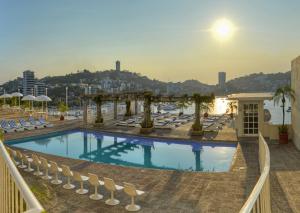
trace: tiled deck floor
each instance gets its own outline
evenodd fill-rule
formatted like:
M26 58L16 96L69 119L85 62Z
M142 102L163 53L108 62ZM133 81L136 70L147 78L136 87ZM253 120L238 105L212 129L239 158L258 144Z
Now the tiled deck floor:
M291 143L286 145L272 144L269 145L271 157L271 177L270 175L271 183L272 212L278 213L285 212L300 212L300 151L296 150L295 146Z
M257 146L253 144L245 144L238 148L237 157L231 172L219 173L185 172L133 168L101 164L92 163L85 161L69 159L50 155L41 154L49 160L53 160L61 164L65 164L70 166L72 170L79 171L86 176L88 172L97 173L101 178L102 176L113 178L118 185L124 182L130 182L136 185L140 189L147 193L136 200L142 207L141 212L234 212L238 212L254 184L258 174L257 168ZM47 210L47 212L124 212L124 207L131 201L128 196L122 192L116 194L117 198L121 201L120 205L113 207L105 205L103 200L99 201L93 201L89 199L87 195L79 195L74 192L63 189L62 186L54 186L45 181L30 174L21 172L30 186L46 192L40 199L41 203ZM109 195L102 187L101 191L107 199ZM92 193L93 188L86 185ZM240 167L248 167L241 170Z

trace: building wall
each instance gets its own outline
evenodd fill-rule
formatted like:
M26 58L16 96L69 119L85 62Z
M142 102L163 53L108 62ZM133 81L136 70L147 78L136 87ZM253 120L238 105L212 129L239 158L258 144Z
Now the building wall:
M292 88L295 92L295 101L293 101L292 106L292 125L293 141L295 145L299 150L300 148L300 56L298 57L292 61L291 66L291 84Z

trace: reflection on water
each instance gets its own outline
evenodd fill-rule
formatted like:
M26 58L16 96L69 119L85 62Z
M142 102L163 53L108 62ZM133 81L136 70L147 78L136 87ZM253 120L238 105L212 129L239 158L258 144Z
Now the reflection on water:
M133 137L117 136L99 133L80 131L73 131L71 132L61 133L62 135L47 137L47 143L43 143L46 138L39 138L29 141L16 141L10 144L17 147L70 158L81 159L100 163L104 163L127 166L177 170L202 171L228 171L234 154L236 149L235 145L223 144L202 143L173 141L169 140L160 140L147 138Z

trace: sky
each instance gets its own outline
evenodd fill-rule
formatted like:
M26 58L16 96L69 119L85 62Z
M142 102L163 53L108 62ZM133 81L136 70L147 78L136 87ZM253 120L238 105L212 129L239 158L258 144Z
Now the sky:
M217 0L213 1L201 0L53 0L46 1L36 0L0 0L0 83L10 80L22 75L23 71L29 69L34 71L39 78L46 76L62 75L80 70L87 69L91 71L113 69L116 60L120 60L122 69L138 72L149 77L165 81L183 81L189 79L196 79L205 83L216 84L218 71L226 71L229 79L256 72L281 72L290 70L290 61L300 55L300 29L299 25L300 15L299 11L300 5L300 0L254 0L250 1L242 0ZM232 37L224 42L215 38L209 30L215 22L221 18L225 18L231 21L236 29Z

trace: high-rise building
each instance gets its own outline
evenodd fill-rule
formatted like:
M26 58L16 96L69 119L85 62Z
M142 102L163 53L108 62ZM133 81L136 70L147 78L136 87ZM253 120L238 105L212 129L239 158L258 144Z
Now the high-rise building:
M46 84L42 82L36 82L34 88L35 86L35 91L34 89L35 94L34 94L35 96L46 95Z
M35 78L34 73L33 71L28 70L23 72L23 86L22 91L24 96L29 95L33 95L34 93Z
M218 75L218 86L220 87L224 87L226 82L226 72L219 72Z
M120 61L116 61L116 71L120 71L121 69Z

